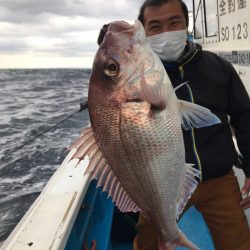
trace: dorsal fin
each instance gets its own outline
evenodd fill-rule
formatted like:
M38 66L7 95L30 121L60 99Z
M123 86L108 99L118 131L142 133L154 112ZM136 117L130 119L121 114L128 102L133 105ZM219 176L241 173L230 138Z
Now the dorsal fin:
M74 148L78 151L71 157L73 158L84 159L85 156L88 156L89 160L89 164L86 170L85 174L90 174L90 179L97 179L97 186L101 186L103 191L108 193L108 194L121 212L134 212L141 211L135 203L126 192L117 178L112 171L102 153L99 149L95 139L94 134L91 127L86 127L80 136L69 148L70 149Z

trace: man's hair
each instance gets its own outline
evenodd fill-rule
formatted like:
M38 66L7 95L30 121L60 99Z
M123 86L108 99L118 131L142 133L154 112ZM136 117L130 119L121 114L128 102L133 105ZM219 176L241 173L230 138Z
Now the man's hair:
M161 6L166 3L176 1L178 1L181 5L182 10L185 17L187 27L188 27L189 21L188 13L188 9L185 3L181 0L145 0L141 7L139 12L138 19L143 25L144 23L144 16L145 8L149 6Z

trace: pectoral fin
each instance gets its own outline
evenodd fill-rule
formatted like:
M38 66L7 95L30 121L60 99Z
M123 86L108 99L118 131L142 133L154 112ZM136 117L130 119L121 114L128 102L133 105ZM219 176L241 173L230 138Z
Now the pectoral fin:
M179 111L181 116L182 127L186 130L193 128L193 127L198 128L209 126L217 124L221 122L219 118L215 115L208 109L196 104L181 100L178 100Z
M160 110L165 108L167 104L167 95L168 95L167 91L167 87L165 83L161 81L163 80L159 71L159 79L157 83L151 84L147 82L144 76L144 74L142 74L141 79L141 83L142 95L143 99L149 103L155 108L160 109Z

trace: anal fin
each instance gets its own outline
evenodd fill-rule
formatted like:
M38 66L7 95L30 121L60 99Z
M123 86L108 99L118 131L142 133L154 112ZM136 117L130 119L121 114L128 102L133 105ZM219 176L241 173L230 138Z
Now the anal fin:
M198 184L198 180L197 182L196 178L200 179L200 171L194 168L193 169L193 164L186 164L186 171L182 188L177 206L177 212L176 214L177 220L183 211L189 199L195 190Z

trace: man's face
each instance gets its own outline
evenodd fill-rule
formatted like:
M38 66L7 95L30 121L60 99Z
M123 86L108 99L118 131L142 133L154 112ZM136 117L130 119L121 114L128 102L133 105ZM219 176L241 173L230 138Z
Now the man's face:
M147 36L150 36L165 32L172 31L182 30L187 28L185 17L182 11L181 4L177 1L171 1L167 3L166 3L161 6L149 6L145 8L144 13L144 25L145 31Z

